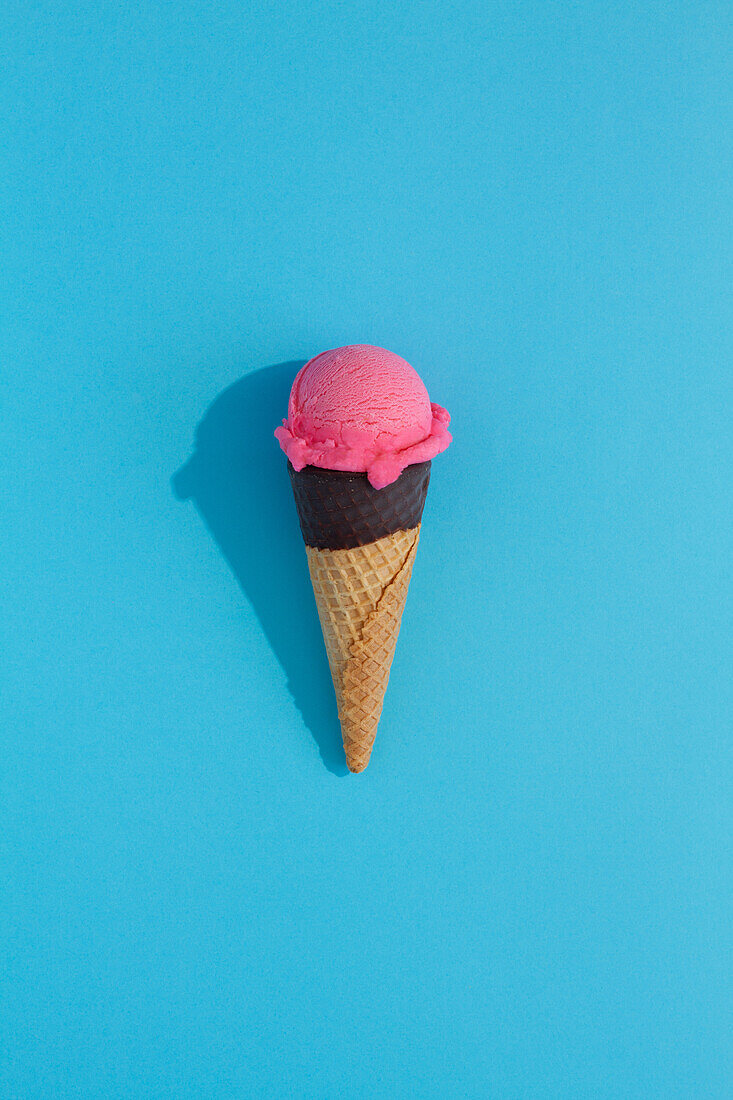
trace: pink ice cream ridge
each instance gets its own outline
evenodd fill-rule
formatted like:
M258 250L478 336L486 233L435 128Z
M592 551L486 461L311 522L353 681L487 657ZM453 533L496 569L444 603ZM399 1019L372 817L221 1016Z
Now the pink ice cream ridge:
M324 469L364 473L375 488L380 489L395 481L407 466L432 459L447 448L452 438L448 430L450 416L444 408L430 402L426 387L413 367L398 355L372 345L350 345L321 353L305 364L297 374L291 390L287 417L274 433L295 470L311 465Z

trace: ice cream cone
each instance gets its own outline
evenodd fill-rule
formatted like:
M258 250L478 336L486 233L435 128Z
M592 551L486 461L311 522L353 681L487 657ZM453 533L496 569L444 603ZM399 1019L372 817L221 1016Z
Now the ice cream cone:
M274 434L286 456L335 691L347 763L352 773L364 770L369 762L381 713L415 557L433 457L445 450L451 441L448 411L429 400L427 389L414 368L400 356L372 345L350 345L323 352L303 365L292 384L287 415Z
M361 772L369 762L382 709L419 538L420 524L430 476L430 461L407 468L395 482L377 492L363 474L348 474L307 467L299 472L289 467L308 559L309 568L337 700L347 765L352 772Z

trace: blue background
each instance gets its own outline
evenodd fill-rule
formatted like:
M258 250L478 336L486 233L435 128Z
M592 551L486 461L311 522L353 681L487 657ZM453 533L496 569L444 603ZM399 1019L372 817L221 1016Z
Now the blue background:
M286 1097L719 1098L730 1089L731 343L730 5L724 2L574 3L21 3L3 6L1 87L2 632L2 1017L0 1091L3 1097ZM436 463L417 563L377 747L364 776L345 776L335 709L283 460L271 436L298 361L350 341L376 343L405 355L452 414L456 442Z

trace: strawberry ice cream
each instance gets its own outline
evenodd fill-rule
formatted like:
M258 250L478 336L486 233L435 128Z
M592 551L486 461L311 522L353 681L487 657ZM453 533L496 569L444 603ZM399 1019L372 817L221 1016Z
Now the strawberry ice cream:
M415 370L398 355L371 345L352 345L324 352L309 361L299 372L292 386L287 417L274 433L296 472L310 465L321 469L365 473L375 490L393 483L407 466L430 460L447 448L452 438L447 428L450 418L446 410L430 402L426 388Z

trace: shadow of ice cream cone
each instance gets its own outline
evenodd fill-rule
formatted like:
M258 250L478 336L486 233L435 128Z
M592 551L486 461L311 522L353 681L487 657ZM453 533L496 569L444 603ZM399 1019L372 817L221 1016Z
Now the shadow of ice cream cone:
M219 395L205 413L196 429L194 454L172 479L175 497L193 502L252 606L271 647L287 676L289 690L319 749L324 765L335 775L347 775L340 730L326 656L284 458L271 433L285 414L291 383L302 362L288 362L255 370L230 386Z

